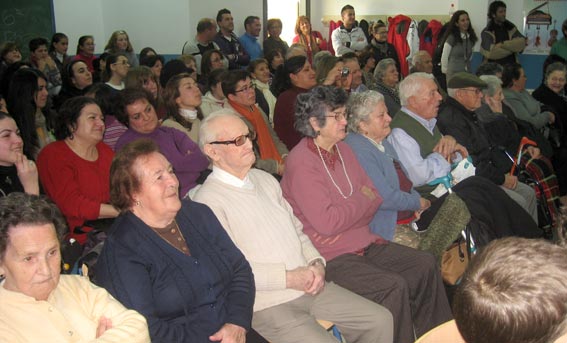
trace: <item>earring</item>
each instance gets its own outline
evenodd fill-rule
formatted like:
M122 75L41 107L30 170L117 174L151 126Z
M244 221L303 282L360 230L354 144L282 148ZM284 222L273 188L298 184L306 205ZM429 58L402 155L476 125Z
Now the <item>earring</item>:
M141 204L141 203L138 199L136 202L135 200L135 205L138 206L142 205Z
M69 137L70 140L73 140L74 138L74 136L72 132Z
M317 130L315 133L315 137L317 137L321 134L320 130Z

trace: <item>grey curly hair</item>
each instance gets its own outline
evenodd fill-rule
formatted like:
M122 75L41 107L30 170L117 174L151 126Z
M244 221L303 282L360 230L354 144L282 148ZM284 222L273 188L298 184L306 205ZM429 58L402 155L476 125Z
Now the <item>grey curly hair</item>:
M324 127L327 119L327 113L341 107L345 106L348 100L348 95L344 89L331 86L317 86L310 91L299 95L296 102L295 109L295 129L304 136L315 138L318 134L310 123L310 118L315 118L320 127Z

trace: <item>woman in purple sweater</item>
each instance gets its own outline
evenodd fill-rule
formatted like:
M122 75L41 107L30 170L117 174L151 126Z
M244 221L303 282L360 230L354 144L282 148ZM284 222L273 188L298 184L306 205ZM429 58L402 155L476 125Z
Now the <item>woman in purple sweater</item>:
M286 161L286 168L281 184L285 197L304 226L303 230L311 239L314 245L327 261L327 279L388 308L393 313L395 342L400 343L415 342L414 332L419 337L435 326L451 319L451 313L435 258L429 253L402 246L388 241L370 231L369 224L383 200L348 145L342 141L346 135L346 103L349 95L341 88L320 86L298 96L296 105L295 126L304 137L290 153Z
M128 143L140 138L149 138L158 144L161 153L171 162L180 183L179 194L181 198L186 197L190 189L194 188L201 173L207 169L209 162L196 143L191 140L185 133L170 127L161 126L154 108L150 100L150 94L140 89L127 89L120 92L117 119L128 126L128 130L121 136L116 145L116 151Z

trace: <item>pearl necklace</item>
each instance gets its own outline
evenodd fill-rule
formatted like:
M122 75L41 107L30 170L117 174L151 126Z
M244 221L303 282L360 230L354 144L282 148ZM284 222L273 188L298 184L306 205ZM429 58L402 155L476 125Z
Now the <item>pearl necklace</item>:
M353 193L353 187L347 172L346 169L339 147L337 145L336 147L338 154L340 160L343 168L343 170L347 180L350 187L350 192L347 197L344 195L342 191L333 178L324 160L320 149L318 145L314 142L322 162L325 169L327 173L333 184L343 198L346 199L352 195Z

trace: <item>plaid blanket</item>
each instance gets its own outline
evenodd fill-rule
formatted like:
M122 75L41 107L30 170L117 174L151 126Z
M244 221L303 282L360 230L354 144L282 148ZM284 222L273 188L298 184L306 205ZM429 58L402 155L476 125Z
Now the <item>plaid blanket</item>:
M541 205L543 199L545 199L548 210L551 216L549 225L554 225L557 218L558 212L556 204L560 196L558 181L550 160L543 156L538 159L532 159L529 155L524 154L521 160L518 178L519 176L520 181L524 181L535 189L536 195ZM538 182L541 187L539 187L535 184L534 180Z

